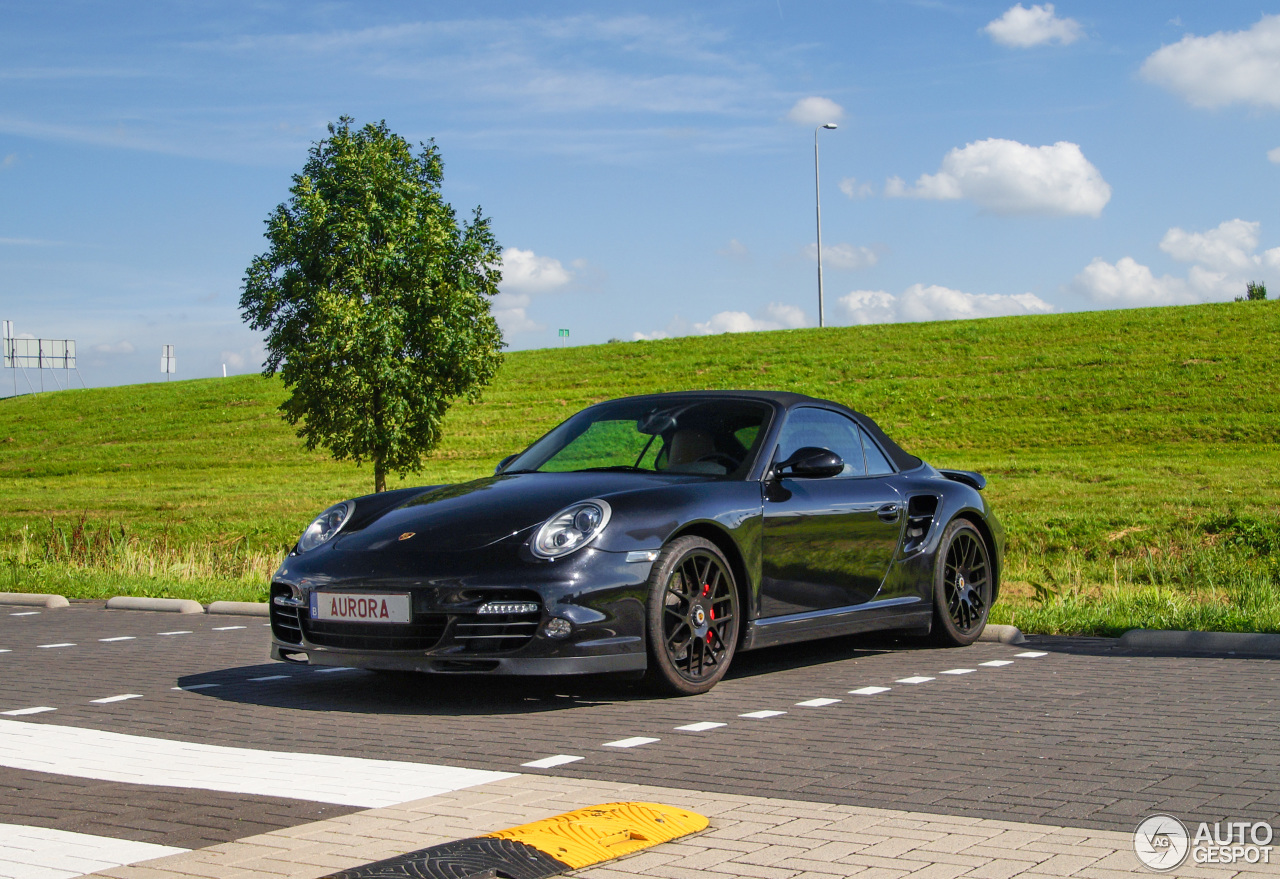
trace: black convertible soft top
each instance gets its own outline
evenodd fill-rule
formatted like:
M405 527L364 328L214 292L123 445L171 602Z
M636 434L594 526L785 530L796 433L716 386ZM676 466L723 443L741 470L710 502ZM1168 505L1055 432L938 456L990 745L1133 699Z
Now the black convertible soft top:
M881 447L898 469L903 471L915 469L923 463L921 459L905 451L885 433L874 420L864 414L832 401L792 392L767 390L697 390L693 391L676 391L658 394L636 396L657 398L667 396L694 397L739 397L775 403L789 410L796 407L818 405L841 411L854 418Z

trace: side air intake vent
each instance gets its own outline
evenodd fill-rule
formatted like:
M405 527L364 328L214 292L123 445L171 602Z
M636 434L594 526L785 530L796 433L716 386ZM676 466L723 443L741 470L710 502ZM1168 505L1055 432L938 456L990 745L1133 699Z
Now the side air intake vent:
M936 496L928 495L921 495L910 498L908 505L908 516L903 547L905 553L912 553L919 550L924 544L936 514L939 500Z
M276 583L270 587L269 617L273 634L280 641L287 643L300 644L302 640L298 603L292 598L292 591L287 585Z

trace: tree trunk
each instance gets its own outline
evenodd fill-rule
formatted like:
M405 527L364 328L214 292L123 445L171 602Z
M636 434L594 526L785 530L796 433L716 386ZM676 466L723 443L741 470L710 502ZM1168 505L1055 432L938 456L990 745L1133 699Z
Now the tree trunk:
M385 469L384 458L381 450L382 438L382 410L381 389L376 384L373 389L373 413L376 441L379 447L374 456L375 488L375 493L380 493L386 490Z

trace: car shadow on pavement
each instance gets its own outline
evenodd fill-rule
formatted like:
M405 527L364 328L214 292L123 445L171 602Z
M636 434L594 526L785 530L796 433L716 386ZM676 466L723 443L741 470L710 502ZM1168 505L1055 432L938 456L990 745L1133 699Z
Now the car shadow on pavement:
M182 676L175 683L188 692L219 700L268 707L388 715L510 715L560 711L596 705L669 699L651 692L638 679L616 676L517 677L383 672L268 662ZM748 652L736 656L724 681L748 679L759 676L823 666L891 651L934 649L927 641L886 634L838 637Z

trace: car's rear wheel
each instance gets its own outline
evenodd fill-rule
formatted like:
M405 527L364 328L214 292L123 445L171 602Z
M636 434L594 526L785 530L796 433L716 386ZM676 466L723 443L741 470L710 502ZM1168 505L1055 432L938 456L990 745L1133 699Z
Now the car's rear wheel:
M975 526L967 520L957 519L950 523L940 541L935 567L933 637L936 642L949 646L966 646L976 641L985 626L990 609L994 572L986 542Z
M651 688L668 695L692 695L706 692L725 676L735 651L739 626L738 594L730 566L722 552L712 543L699 537L687 536L671 541L661 552L650 573L647 614L648 667L645 681Z

